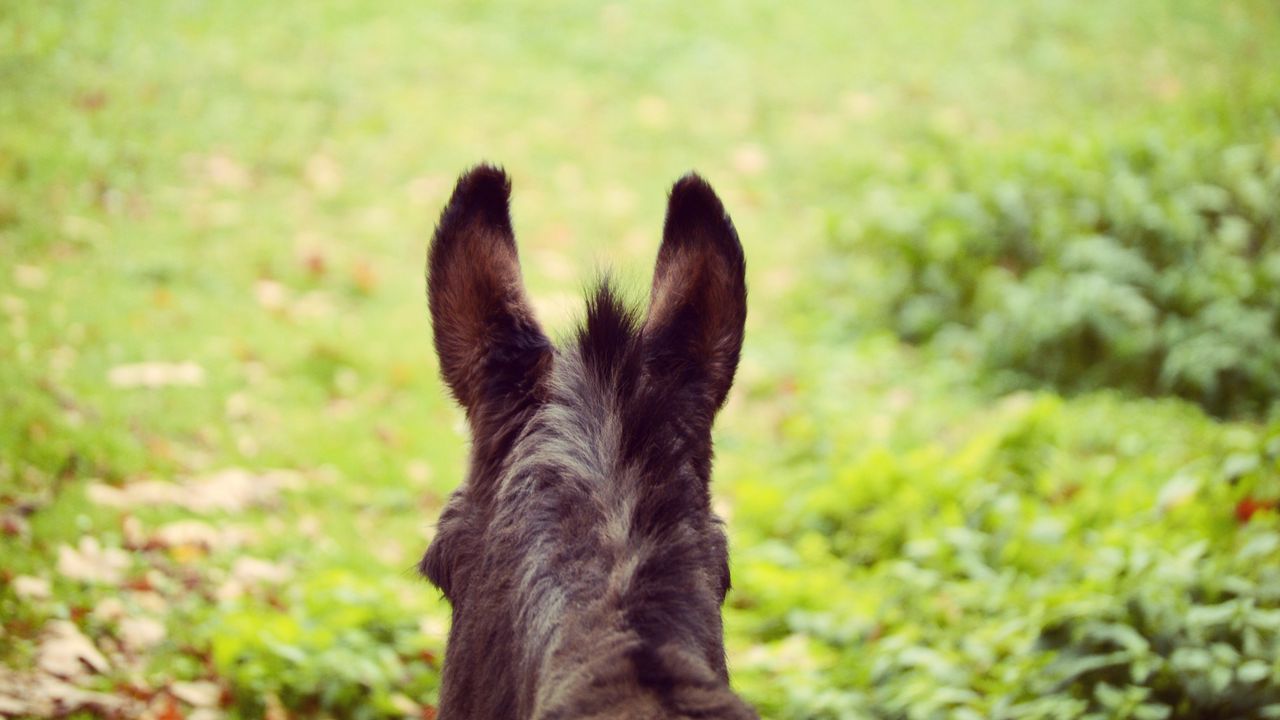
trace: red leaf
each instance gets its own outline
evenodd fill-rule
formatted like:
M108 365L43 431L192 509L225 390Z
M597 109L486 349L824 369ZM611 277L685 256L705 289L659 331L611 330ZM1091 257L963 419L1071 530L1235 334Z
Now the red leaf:
M159 707L155 709L153 716L156 720L184 720L184 716L177 700L169 695L165 695L159 702Z
M1261 500L1251 497L1246 497L1238 502L1235 508L1235 516L1238 522L1242 524L1249 522L1254 514L1263 510L1275 510L1277 506L1277 501Z

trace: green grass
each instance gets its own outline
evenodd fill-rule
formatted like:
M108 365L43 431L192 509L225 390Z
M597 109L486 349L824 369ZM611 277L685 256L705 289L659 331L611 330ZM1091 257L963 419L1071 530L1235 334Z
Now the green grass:
M1238 503L1280 496L1276 414L1222 423L1181 402L1098 393L1064 399L1047 391L998 398L980 365L962 353L902 345L870 309L889 288L841 239L880 192L944 198L951 162L1050 150L1063 139L1223 138L1280 159L1280 14L1270 2L872 2L799 6L718 2L692 5L421 3L0 2L0 500L6 528L0 539L0 662L31 668L48 619L71 618L110 656L114 668L90 684L158 706L172 681L217 681L232 712L252 717L279 703L302 715L405 712L404 699L432 704L448 608L412 571L443 500L461 477L466 438L437 377L422 292L425 244L456 174L481 159L502 163L515 179L514 212L527 281L552 333L568 330L593 271L611 265L638 295L648 280L670 182L696 167L724 197L747 247L752 308L739 383L718 425L717 493L730 521L736 589L726 612L735 685L769 717L1158 717L1213 717L1223 696L1277 703L1274 680L1247 680L1280 656L1271 616L1280 605L1274 510L1238 522ZM93 486L200 477L229 468L298 470L301 481L265 507L194 513L167 504L120 510L92 502ZM130 550L125 584L79 582L58 571L59 548L87 536ZM1065 667L1115 650L1096 628L1125 625L1164 638L1118 664L1155 667L1149 676ZM201 385L127 389L107 382L113 368L140 362L194 362L204 371ZM192 518L245 533L244 543L201 549L144 542L169 522ZM120 622L95 611L109 598L166 624L166 639L141 653L124 649ZM293 574L281 587L263 580L237 600L218 596L238 557L263 558ZM1251 615L1225 625L1194 610L1247 600ZM25 575L51 579L51 598L20 598L13 579ZM1134 607L1188 621L1143 624Z

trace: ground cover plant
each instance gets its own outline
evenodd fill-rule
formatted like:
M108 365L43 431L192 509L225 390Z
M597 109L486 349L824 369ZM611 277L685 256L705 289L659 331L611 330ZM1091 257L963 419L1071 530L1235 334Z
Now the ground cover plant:
M1116 386L1141 394L1182 396L1219 415L1266 412L1280 394L1280 305L1280 165L1269 147L1276 118L1264 110L1258 128L1195 135L1183 129L1156 131L1138 140L1102 141L1080 138L1017 149L1007 158L958 154L942 191L908 187L900 194L876 188L839 239L854 263L876 257L896 282L880 298L895 330L907 340L940 339L973 351L1010 384L1046 383L1070 392Z
M628 5L353 3L0 3L0 715L155 717L433 717L448 606L412 569L463 469L463 421L442 390L430 345L422 271L430 231L458 172L484 158L507 166L529 294L552 335L572 328L583 269L606 259L637 299L643 297L669 181L694 167L711 180L732 212L747 254L750 310L737 384L717 422L716 511L727 519L734 579L724 622L733 688L769 718L1187 718L1280 716L1280 419L1276 407L1276 168L1280 166L1280 14L1267 2L997 3L670 4L645 12Z

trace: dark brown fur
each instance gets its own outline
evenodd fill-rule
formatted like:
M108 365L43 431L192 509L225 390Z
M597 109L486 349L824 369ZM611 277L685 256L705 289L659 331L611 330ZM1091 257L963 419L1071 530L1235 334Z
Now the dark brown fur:
M449 500L420 568L454 606L439 707L443 720L535 718L754 718L755 713L729 690L720 608L730 584L725 534L710 507L711 425L731 386L742 342L746 308L743 252L732 224L710 185L690 174L673 187L647 315L643 320L604 284L589 297L585 324L567 345L557 348L543 335L524 293L508 208L510 184L503 171L482 165L462 176L440 220L430 251L427 283L435 343L444 380L467 413L473 442L468 477Z

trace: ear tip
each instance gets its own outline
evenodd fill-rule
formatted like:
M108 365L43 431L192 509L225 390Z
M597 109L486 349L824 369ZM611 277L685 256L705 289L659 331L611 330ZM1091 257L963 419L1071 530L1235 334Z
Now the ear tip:
M509 207L511 180L502 168L488 163L481 163L462 174L459 178L441 221L441 226L474 218L482 220L487 225L509 230L511 225Z
M705 214L709 212L718 215L724 215L724 207L709 182L695 172L690 171L677 180L670 191L669 214Z
M740 256L742 251L736 230L722 202L710 184L694 171L683 176L672 186L664 229L664 244L683 244L698 237L710 239L730 255Z
M504 196L509 195L511 184L508 176L502 167L485 161L474 166L460 176L458 184L459 189L494 191Z

